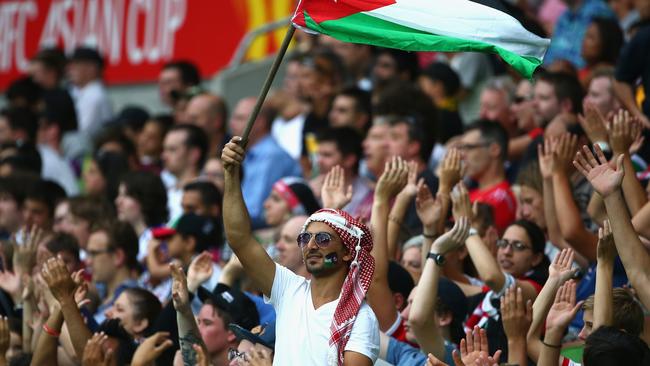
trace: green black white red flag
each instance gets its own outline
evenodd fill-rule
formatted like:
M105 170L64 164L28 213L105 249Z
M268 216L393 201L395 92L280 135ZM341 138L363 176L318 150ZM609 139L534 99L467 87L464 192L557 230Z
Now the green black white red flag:
M501 0L300 0L292 20L293 24L304 30L328 35L345 42L360 43L412 51L436 51L447 52L470 51L495 53L524 76L530 78L535 70L542 62L550 41L531 32Z

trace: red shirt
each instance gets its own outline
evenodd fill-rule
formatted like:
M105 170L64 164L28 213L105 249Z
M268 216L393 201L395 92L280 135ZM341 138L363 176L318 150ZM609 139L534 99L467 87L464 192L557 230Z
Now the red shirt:
M509 224L515 220L516 210L516 200L514 195L508 182L505 179L504 181L487 189L483 190L476 189L469 192L469 196L472 203L476 201L490 205L493 210L494 221L499 233L503 233Z

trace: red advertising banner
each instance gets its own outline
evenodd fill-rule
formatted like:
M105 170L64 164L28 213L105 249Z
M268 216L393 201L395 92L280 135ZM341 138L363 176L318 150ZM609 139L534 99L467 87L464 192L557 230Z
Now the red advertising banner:
M106 66L105 77L108 84L119 84L155 81L162 65L173 59L189 59L196 63L204 76L211 76L228 63L238 43L247 31L262 24L286 16L291 12L294 0L87 0L0 0L0 90L5 89L10 82L27 71L30 57L43 47L58 45L69 54L79 44L95 46L104 54ZM274 35L269 35L261 49L257 41L257 57L273 51L279 43Z

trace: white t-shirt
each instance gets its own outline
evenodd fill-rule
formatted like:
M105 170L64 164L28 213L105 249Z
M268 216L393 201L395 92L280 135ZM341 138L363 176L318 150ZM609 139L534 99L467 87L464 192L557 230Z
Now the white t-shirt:
M272 304L276 312L276 336L274 365L336 365L337 355L330 355L329 339L330 335L330 326L332 322L338 299L323 305L315 310L312 301L310 281L298 275L277 263L270 299L265 297L266 302ZM374 313L364 300L355 320L350 337L344 350L360 353L368 357L374 363L377 359L379 351L379 325Z

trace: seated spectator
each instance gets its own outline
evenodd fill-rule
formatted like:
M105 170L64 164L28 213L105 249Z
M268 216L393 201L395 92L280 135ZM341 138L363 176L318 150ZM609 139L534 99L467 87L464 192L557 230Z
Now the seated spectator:
M579 78L585 86L596 68L604 66L613 66L616 64L620 50L624 42L624 35L616 18L604 17L594 17L585 32L582 44L581 55L586 65L579 71Z
M371 111L370 94L366 91L354 87L341 90L334 98L331 109L328 116L330 126L335 128L342 127L347 127L355 129L361 135L365 135L369 127L371 119Z
M159 174L163 167L161 156L163 149L163 144L164 138L170 128L173 124L173 117L166 115L159 115L152 118L145 122L141 132L138 134L136 144L137 148L138 162L141 170L150 171L153 173Z
M38 180L29 187L26 193L23 208L23 218L24 230L23 235L29 232L34 228L39 228L47 232L51 231L54 220L54 211L58 202L66 198L65 191L57 184L51 181L45 180Z
M159 301L153 294L146 290L135 287L133 288L125 288L115 300L112 306L106 310L106 319L118 319L121 327L133 338L135 342L140 342L152 334L152 328L161 311L161 305Z
M497 229L501 232L515 219L516 207L516 201L505 175L505 164L507 153L508 140L505 130L500 125L487 121L478 121L467 130L463 136L462 143L459 148L462 154L462 159L466 166L466 176L477 183L477 188L470 191L470 198L472 202L483 202L492 206Z
M223 165L219 157L212 157L207 159L203 167L201 175L202 178L206 179L212 183L218 188L219 192L223 192L224 188L224 178Z
M122 292L128 288L137 287L137 282L134 278L133 271L137 269L137 254L138 242L137 236L130 224L119 222L92 229L88 241L86 250L87 256L87 265L92 277L92 281L97 287L101 303L94 315L94 320L100 325L106 318L106 311L112 307Z
M147 251L147 246L152 237L151 230L165 224L168 220L167 201L167 193L161 179L152 173L144 172L136 172L123 176L119 184L118 194L115 200L116 211L118 220L129 223L133 228L138 236L138 262L144 262Z
M307 271L303 259L302 252L299 246L295 245L296 238L300 233L307 216L302 215L298 215L289 219L283 226L280 232L279 237L275 245L275 250L276 258L274 258L277 263L287 268L298 275L309 279L311 276Z
M208 155L213 156L218 155L223 148L223 145L230 139L226 132L227 122L227 107L224 100L219 96L207 93L203 93L195 96L188 102L185 112L188 119L187 123L195 125L201 128L209 139L208 147L209 145Z
M87 158L82 168L82 174L83 188L85 195L98 198L114 204L117 196L121 177L125 175L129 172L129 164L126 156L121 153L108 151L100 151L95 156Z
M237 337L239 344L236 350L234 349L229 350L228 358L231 362L240 360L244 360L254 357L262 357L271 363L275 342L275 322L270 323L258 326L249 331L236 324L232 324L228 327Z

